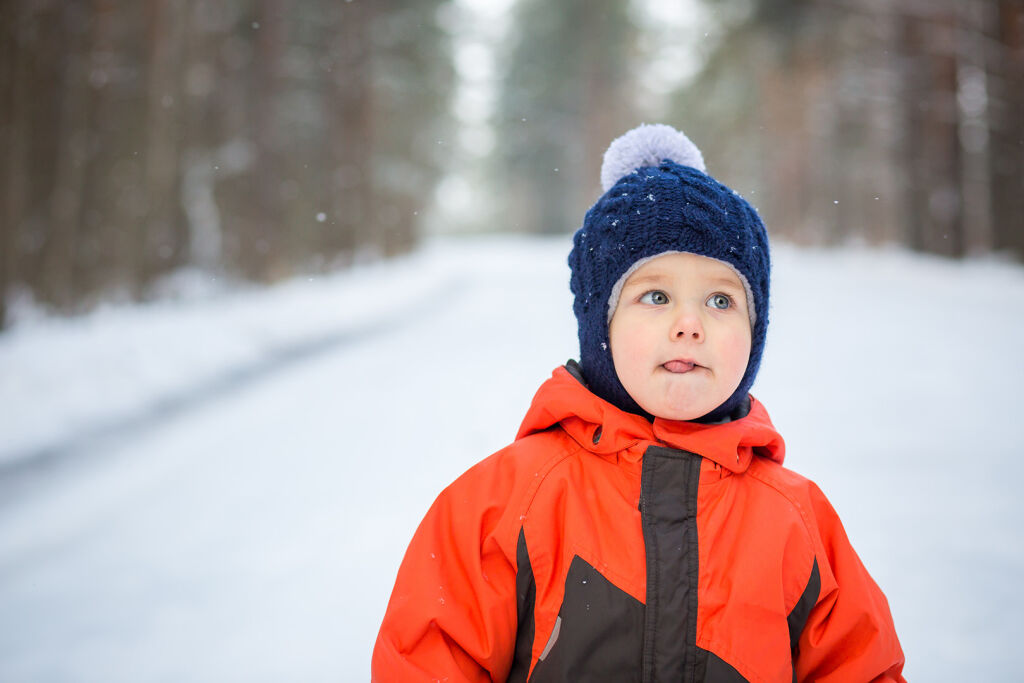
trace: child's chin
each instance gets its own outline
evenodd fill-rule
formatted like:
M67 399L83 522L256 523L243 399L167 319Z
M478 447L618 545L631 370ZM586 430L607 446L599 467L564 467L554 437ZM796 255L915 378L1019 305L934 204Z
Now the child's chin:
M655 407L655 410L648 410L648 412L656 417L669 420L686 421L696 419L710 411L710 408L706 409L690 404L675 404L667 403Z
M692 392L669 392L658 403L658 405L651 406L655 410L645 409L652 415L665 419L685 421L699 418L711 411L716 405L707 405L706 394L702 391L699 396L694 396Z

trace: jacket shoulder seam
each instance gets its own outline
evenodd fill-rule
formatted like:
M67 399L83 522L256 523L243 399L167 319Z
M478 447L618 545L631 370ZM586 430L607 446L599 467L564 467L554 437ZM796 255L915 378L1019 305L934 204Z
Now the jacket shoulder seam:
M765 476L754 468L750 468L744 473L761 483L765 486L775 491L782 497L799 513L809 539L813 539L814 535L812 530L813 524L809 518L806 508L801 502L796 494L780 483L771 478Z
M819 536L816 532L817 525L813 519L813 515L802 502L796 492L790 490L781 483L759 472L755 468L751 468L745 473L763 485L773 490L780 496L796 511L800 518L809 552L807 572L811 571L815 560L819 558ZM798 594L794 596L787 596L787 602L796 603L800 596ZM809 484L811 482L800 475L796 475ZM788 610L792 607L787 605Z
M529 511L538 492L545 479L558 464L580 452L583 448L563 431L569 439L572 446L563 452L556 453L543 460L536 473L535 480L527 489L518 508L521 516L525 516Z
M534 480L526 488L513 508L516 516L512 518L513 523L507 532L513 541L517 541L519 532L523 527L526 518L542 484L554 468L562 462L583 450L581 446L559 427L556 427L563 433L569 447L561 449L545 458L541 459L535 472Z

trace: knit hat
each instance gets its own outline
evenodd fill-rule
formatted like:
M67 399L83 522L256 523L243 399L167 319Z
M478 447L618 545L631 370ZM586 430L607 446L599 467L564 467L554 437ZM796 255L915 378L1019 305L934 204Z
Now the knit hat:
M768 320L770 265L767 232L755 209L734 191L706 174L701 151L682 133L666 125L641 125L612 142L605 154L601 172L604 193L585 215L582 227L575 234L569 260L574 309L578 323L582 372L592 392L629 413L646 414L622 386L613 363L609 341L609 323L623 285L630 274L651 258L665 253L686 252L713 258L734 268L745 288L751 321L751 349L746 371L734 393L725 402L699 420L716 421L728 416L745 401L760 365Z

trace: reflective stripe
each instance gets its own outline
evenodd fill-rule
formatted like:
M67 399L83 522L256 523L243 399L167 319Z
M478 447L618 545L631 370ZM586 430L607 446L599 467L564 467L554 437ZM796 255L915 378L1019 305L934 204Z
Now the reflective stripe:
M640 683L640 656L642 641L644 608L642 603L624 592L579 556L574 556L566 578L562 605L543 651L534 666L530 679L531 683L563 683L579 681L614 681L618 683Z
M539 661L545 660L558 638L562 622L560 615L556 620L553 630L543 651L539 657Z

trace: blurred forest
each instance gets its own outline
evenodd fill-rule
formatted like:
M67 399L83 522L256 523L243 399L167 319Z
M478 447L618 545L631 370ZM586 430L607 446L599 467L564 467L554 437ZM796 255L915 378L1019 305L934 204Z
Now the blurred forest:
M688 121L695 138L701 140L713 169L756 204L772 232L802 243L838 243L854 239L872 244L897 243L917 250L956 257L1000 250L1024 257L1024 0L839 0L815 2L765 0L719 44L700 75L676 100L672 117Z
M59 312L78 312L109 296L145 300L164 276L184 270L256 282L324 271L409 250L432 224L462 229L562 233L574 230L597 195L601 155L610 140L645 119L679 126L703 149L710 172L756 204L774 236L805 244L890 243L953 257L997 251L1024 257L1024 0L514 0L502 13L471 21L483 0L0 0L0 222L0 328L16 294ZM438 207L442 184L451 177L467 179L473 209L456 218ZM665 25L665 5L685 8L679 25ZM671 57L683 49L697 68ZM473 65L488 58L495 68L481 72Z
M3 0L0 4L2 109L0 145L4 150L0 286L28 288L34 299L62 311L79 310L104 293L143 299L160 276L184 267L261 282L406 250L416 237L418 211L429 199L441 170L436 145L451 124L449 104L453 75L445 37L434 16L442 0L374 0L368 3L325 0Z

